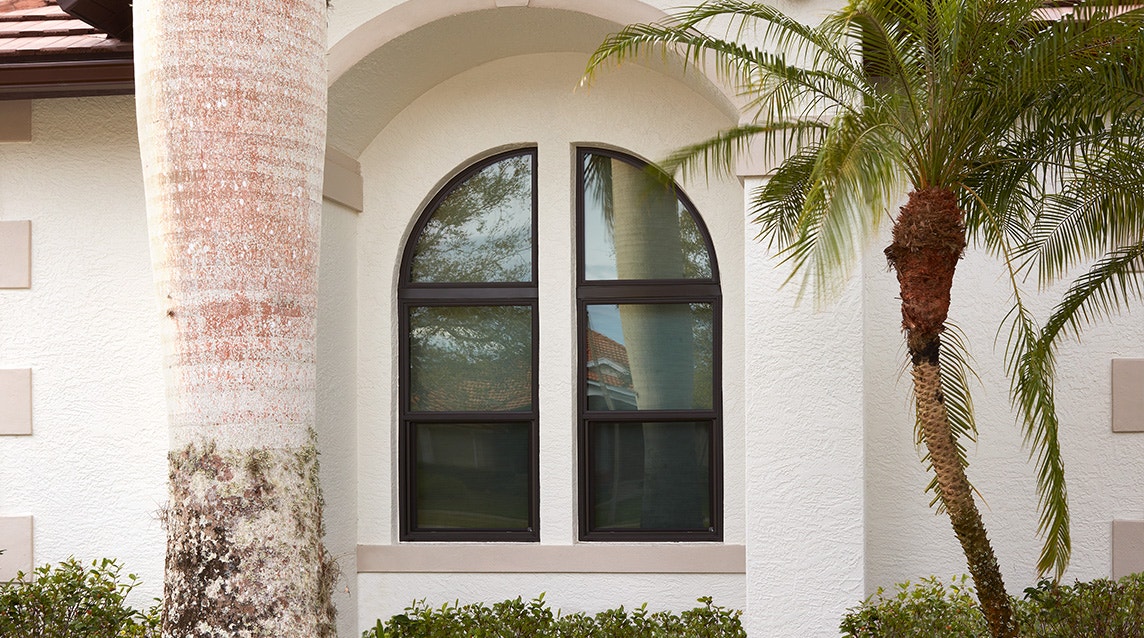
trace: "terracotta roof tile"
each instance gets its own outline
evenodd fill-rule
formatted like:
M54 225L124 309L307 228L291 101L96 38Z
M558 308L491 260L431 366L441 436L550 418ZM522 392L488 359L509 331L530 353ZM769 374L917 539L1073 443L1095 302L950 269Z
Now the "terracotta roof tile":
M56 0L0 0L0 64L20 62L11 58L37 57L29 61L39 61L39 55L67 56L71 59L82 59L93 54L102 56L109 52L129 55L132 45L112 39L96 28L66 13L56 4Z
M42 8L52 4L52 0L0 0L0 14L8 13L18 11L30 11Z
M91 95L128 94L133 92L132 42L110 38L105 32L63 11L55 0L0 0L0 100Z

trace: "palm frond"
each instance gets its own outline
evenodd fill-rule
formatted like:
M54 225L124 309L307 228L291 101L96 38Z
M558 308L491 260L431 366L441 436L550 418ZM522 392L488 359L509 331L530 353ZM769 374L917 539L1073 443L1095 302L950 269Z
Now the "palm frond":
M1118 128L1092 136L1105 139L1096 151L1088 152L1069 172L1071 177L1045 198L1043 207L1032 230L1032 236L1025 256L1036 267L1041 285L1058 278L1074 266L1101 256L1122 246L1129 246L1144 237L1144 163L1144 151L1134 144L1127 144L1121 140L1144 139L1144 126L1138 126L1132 134L1126 134Z
M1041 350L1054 348L1059 339L1079 332L1083 326L1128 309L1130 303L1140 299L1144 292L1144 240L1133 245L1112 251L1075 280L1066 292L1046 323L1039 341L1043 342L1037 347Z
M883 135L879 126L855 117L843 115L834 119L821 143L814 148L813 159L805 153L797 155L796 165L775 187L762 190L751 208L763 222L761 233L779 231L783 234L766 237L779 249L782 260L792 266L790 280L801 277L800 295L811 289L819 302L829 301L839 292L860 249L878 227L890 204L902 189L902 179L892 137ZM795 203L801 204L796 218L785 215ZM775 216L766 211L773 202L781 206ZM797 188L792 192L782 192L784 184Z
M805 146L797 153L786 158L770 179L750 193L748 215L759 228L756 239L767 241L770 249L780 251L795 241L798 234L799 222L802 218L806 199L811 185L821 143Z
M746 124L721 131L714 137L675 150L661 163L661 167L669 174L681 173L686 176L693 177L700 174L709 179L712 173L727 175L733 173L736 159L747 155L751 142L757 138L763 138L763 152L772 160L778 159L780 152L779 145L789 137L796 147L801 147L813 140L819 140L828 129L827 125L817 121L797 120L768 125Z
M1063 573L1071 557L1070 519L1063 463L1059 441L1059 427L1053 391L1055 368L1052 348L1045 350L1042 357L1029 356L1037 348L1039 333L1031 312L1024 303L1012 248L1004 239L1005 233L999 227L993 233L1000 238L998 250L1006 266L1015 304L1005 319L1011 324L1006 352L1007 373L1010 379L1010 398L1022 427L1026 444L1036 465L1039 514L1038 531L1043 540L1037 566L1041 575L1052 571L1058 580ZM1001 223L997 216L986 214L987 221L998 227Z
M1011 398L1023 427L1025 441L1036 464L1039 512L1038 533L1044 538L1037 565L1040 574L1053 573L1056 580L1062 576L1071 556L1070 520L1063 462L1059 440L1060 423L1057 417L1054 392L1055 360L1053 347L1045 347L1031 313L1018 298L1009 315L1011 325L1006 357L1011 384Z

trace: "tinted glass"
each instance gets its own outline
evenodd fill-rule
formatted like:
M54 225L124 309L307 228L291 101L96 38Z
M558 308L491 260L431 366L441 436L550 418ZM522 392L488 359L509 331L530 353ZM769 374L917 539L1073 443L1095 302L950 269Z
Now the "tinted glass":
M413 306L409 311L410 411L526 411L532 409L532 312L529 306Z
M705 241L691 213L679 199L671 182L655 172L603 155L588 153L583 155L584 191L581 195L584 208L583 232L585 279L590 280L702 279L712 278L711 262Z
M530 456L529 423L504 423L500 424L416 424L416 522L419 529L526 529L528 525L530 494L529 460Z
M586 398L588 410L622 410L711 409L713 404L713 321L712 305L708 303L674 304L587 304Z
M663 422L659 423L596 423L591 425L592 451L590 485L595 529L690 530L705 530L711 527L710 476L710 424L693 422Z
M532 280L533 155L525 154L502 159L477 171L452 188L432 212L418 239L410 265L410 280L417 283L440 282L527 282Z

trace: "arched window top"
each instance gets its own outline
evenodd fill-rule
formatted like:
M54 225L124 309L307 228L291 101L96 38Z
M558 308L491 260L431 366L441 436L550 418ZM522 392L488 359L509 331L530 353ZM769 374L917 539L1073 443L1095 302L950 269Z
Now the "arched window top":
M694 207L670 177L646 163L633 157L609 150L582 148L577 155L581 210L581 281L650 281L655 280L709 282L717 282L717 269L709 236Z
M491 284L531 283L535 280L536 156L535 149L519 149L491 157L468 168L448 183L431 201L411 235L402 281L406 284Z

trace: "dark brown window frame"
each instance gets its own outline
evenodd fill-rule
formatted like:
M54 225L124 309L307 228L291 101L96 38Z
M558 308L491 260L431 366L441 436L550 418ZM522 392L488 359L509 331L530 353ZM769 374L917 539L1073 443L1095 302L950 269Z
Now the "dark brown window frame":
M675 542L684 541L723 541L722 366L722 299L717 260L710 234L697 209L683 191L676 186L674 192L691 215L706 246L711 268L710 279L648 280L587 280L585 270L585 186L584 161L587 154L601 155L644 169L651 165L638 158L609 148L577 147L576 164L577 346L578 498L579 539L583 541ZM587 309L590 304L660 304L707 303L712 306L712 409L668 410L596 411L588 410L587 375ZM709 529L651 530L604 530L595 528L591 501L593 490L590 470L593 458L591 435L595 424L618 422L703 422L710 423L708 499L711 508Z
M538 161L536 147L522 147L498 153L471 164L447 182L426 206L407 240L402 260L398 291L399 335L399 512L401 541L497 541L538 542L540 538L539 507L539 408L538 404L539 326L537 284ZM510 306L529 306L532 319L532 364L531 407L529 411L412 411L410 404L410 310L414 307L473 306ZM473 423L528 423L530 427L529 458L529 499L528 526L523 529L491 529L419 528L416 519L416 439L414 431L418 424ZM412 258L422 232L442 201L457 187L479 171L502 160L518 156L529 156L532 162L532 272L529 282L465 283L416 283L410 281Z

